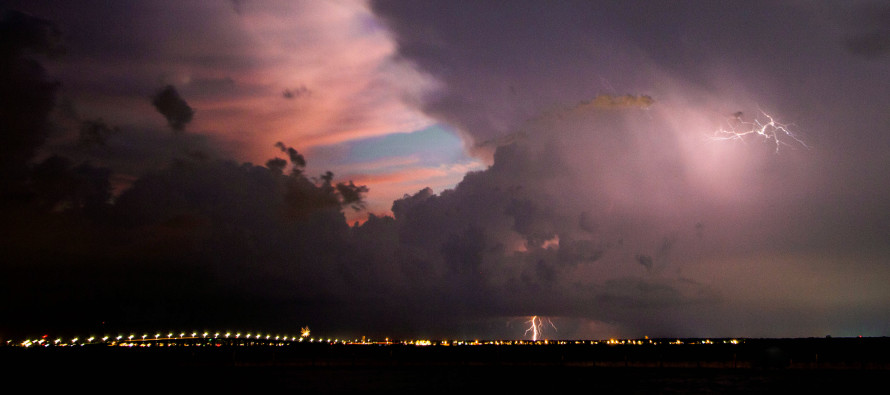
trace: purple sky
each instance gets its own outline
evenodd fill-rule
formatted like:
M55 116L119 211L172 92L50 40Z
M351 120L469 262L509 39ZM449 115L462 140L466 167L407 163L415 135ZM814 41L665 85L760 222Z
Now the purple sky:
M522 338L529 315L549 316L558 329L544 335L553 338L665 336L885 336L890 330L890 181L890 7L878 2L549 2L407 1L265 1L3 2L3 162L6 264L5 299L22 301L2 312L22 323L0 327L5 331L136 329L163 330L169 326L290 329L309 324L318 334ZM761 125L779 141L755 133L723 141L721 129L743 133ZM767 125L771 118L794 135Z

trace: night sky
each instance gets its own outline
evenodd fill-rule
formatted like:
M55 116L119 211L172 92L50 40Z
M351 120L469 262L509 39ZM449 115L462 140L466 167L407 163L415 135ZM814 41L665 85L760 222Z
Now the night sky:
M397 336L523 339L530 315L549 317L548 338L887 336L890 332L890 7L886 2L654 1L210 1L0 1L0 317L0 336L61 330L87 332L226 329L290 333L305 325L321 336Z

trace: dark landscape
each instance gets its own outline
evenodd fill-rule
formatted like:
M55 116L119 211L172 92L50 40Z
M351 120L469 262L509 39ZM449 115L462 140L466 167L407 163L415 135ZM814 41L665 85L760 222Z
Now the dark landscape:
M841 339L744 339L735 344L712 339L713 344L701 344L702 339L683 339L684 344L672 344L678 340L660 339L639 345L568 341L515 345L476 344L419 346L406 344L351 344L307 343L282 346L222 346L179 343L160 347L113 347L106 344L44 348L0 347L4 373L11 380L23 380L43 388L67 389L84 388L106 393L130 388L238 391L295 390L311 393L404 393L416 391L439 393L477 389L508 391L564 390L580 385L599 393L721 393L856 392L879 387L890 375L890 338L845 338Z

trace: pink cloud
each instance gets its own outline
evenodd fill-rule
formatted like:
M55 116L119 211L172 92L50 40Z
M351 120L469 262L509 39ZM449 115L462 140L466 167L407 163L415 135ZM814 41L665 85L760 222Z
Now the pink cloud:
M276 153L273 144L280 140L304 152L314 146L336 144L357 139L415 130L429 125L432 121L409 103L434 85L431 79L395 57L396 47L387 30L378 26L374 16L363 1L325 2L272 1L243 3L236 12L228 2L181 3L173 0L134 4L125 18L128 30L109 35L107 31L80 33L82 26L93 28L91 15L65 16L84 19L68 22L69 35L83 34L87 40L72 43L69 53L49 70L63 81L67 94L84 117L102 117L118 124L165 126L162 118L152 108L148 98L164 85L173 85L196 111L193 121L186 127L189 132L210 134L217 140L238 142L240 151L232 153L238 159L262 163ZM301 93L286 99L285 91Z
M409 67L394 60L395 46L386 31L376 26L373 16L362 2L279 2L244 6L238 27L256 44L251 55L254 66L248 74L238 76L238 83L256 87L252 94L231 99L215 98L205 105L211 109L217 102L228 110L242 108L241 112L226 118L224 111L216 112L213 120L195 121L204 128L225 134L251 130L261 135L254 139L247 155L255 161L266 156L275 141L286 141L303 150L316 145L328 145L401 131L415 130L430 123L428 118L406 104L404 97L429 81ZM289 99L284 98L284 90L303 88L309 94Z

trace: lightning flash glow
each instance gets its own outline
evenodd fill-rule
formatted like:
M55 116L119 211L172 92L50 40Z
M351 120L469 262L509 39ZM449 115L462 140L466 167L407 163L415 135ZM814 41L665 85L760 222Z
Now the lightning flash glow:
M761 113L767 120L756 119L752 122L742 120L742 112L735 113L729 123L729 127L725 129L721 129L715 132L709 139L713 141L732 140L738 140L744 142L747 136L752 136L762 138L766 141L770 141L776 143L777 154L781 146L793 146L797 144L809 150L809 146L789 129L790 124L783 124L776 121L772 116L761 110Z
M532 316L529 321L526 322L530 324L529 329L526 329L525 334L527 335L531 332L532 337L532 341L537 341L539 336L543 334L544 325L545 321L555 330L557 330L555 326L550 319L546 318L540 318L537 316Z

